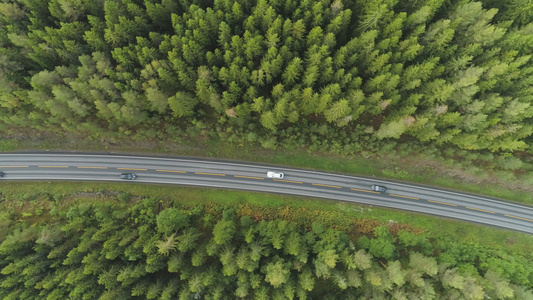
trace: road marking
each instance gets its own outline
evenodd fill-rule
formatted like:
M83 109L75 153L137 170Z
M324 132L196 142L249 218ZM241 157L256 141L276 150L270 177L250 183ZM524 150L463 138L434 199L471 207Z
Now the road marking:
M410 199L419 200L419 198L412 197L399 195L393 194L389 194L389 195L397 197L407 198Z
M119 170L132 170L143 171L147 171L147 169L133 168L116 168Z
M97 167L83 166L85 167L81 166L76 167L78 168L82 168L91 169L106 169L109 167Z
M211 173L195 172L195 173L195 174L206 175L221 176L227 176L224 174Z
M505 214L506 217L509 217L519 219L528 221L533 222L533 220L519 217L508 215Z
M243 178L255 179L264 180L264 178L259 177L243 176L238 175L234 175L234 177Z
M320 184L312 183L312 185L319 186L327 187L336 188L341 188L340 186L336 186L328 185Z
M490 211L481 209L474 208L470 207L465 207L468 209L470 209L480 211L494 214L495 212Z
M68 166L39 166L37 167L46 168L68 168Z
M303 184L303 182L293 181L278 179L273 179L274 181L285 182L292 183Z
M166 170L156 170L156 171L161 172L165 172L180 173L186 173L186 171L182 171Z
M380 192L371 191L358 189L352 188L351 189L351 190L370 193L380 194Z
M455 204L453 204L442 202L430 200L428 200L429 202L441 204L453 206L458 206Z
M28 166L0 166L0 168L14 168L19 167L23 168L26 167L30 167Z

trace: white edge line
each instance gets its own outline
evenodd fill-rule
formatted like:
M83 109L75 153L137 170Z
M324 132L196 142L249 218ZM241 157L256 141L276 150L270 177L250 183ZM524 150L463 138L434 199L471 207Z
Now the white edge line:
M86 155L82 154L73 154L69 153L61 154L30 154L24 153L20 154L10 153L0 154L0 156L9 156L13 155L18 156L33 156L37 155L42 156L51 156L62 157L66 156L75 157L93 157L116 158L116 157L123 158L136 158L153 160L174 161L180 161L198 163L217 164L237 166L262 168L267 170L272 168L266 166L258 165L240 164L236 163L195 160L176 158L166 158L138 156L114 155L110 155L90 154ZM511 203L513 202L495 200L488 198L444 190L429 188L421 186L417 186L394 182L392 184L410 188L414 188L441 193L449 194L464 197L477 199L521 208L532 209L532 207ZM375 183L391 184L391 182L376 180L368 178L324 172L322 171L315 171L286 168L282 168L285 170L307 173L311 173L337 177L341 177L349 179L355 179L367 181Z
M458 220L497 227L531 234L531 232L523 231L512 227L481 222L472 221L468 219L464 219L456 217L444 216L432 213L417 211L406 209L398 208L391 206L381 205L374 202L364 200L360 201L341 200L333 198L319 196L307 193L299 193L289 190L286 192L276 192L261 190L260 192L264 192L278 194L287 194L299 196L305 196L313 198L327 199L337 201L356 203L382 207L399 210L404 210L416 213L433 215L439 217ZM37 177L35 178L27 178L21 179L30 181L32 180L45 181L49 180L54 181L62 180L63 181L77 180L88 181L109 181L119 183L133 183L137 182L142 183L168 184L172 185L201 186L213 187L231 190L243 190L255 192L259 191L246 188L234 188L217 185L208 184L188 183L177 181L167 182L163 182L147 180L128 180L106 179L71 178L44 179L41 177ZM22 180L20 179L13 179L14 180Z

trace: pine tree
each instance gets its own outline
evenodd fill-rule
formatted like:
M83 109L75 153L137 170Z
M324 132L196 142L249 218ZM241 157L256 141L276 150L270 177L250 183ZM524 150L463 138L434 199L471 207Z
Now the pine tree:
M228 220L219 220L213 229L213 240L216 244L220 245L228 243L233 237L235 233L236 228L235 225L232 221Z
M286 283L290 275L290 271L288 267L286 262L279 258L278 258L273 261L267 264L266 265L264 270L265 276L265 280L269 283L274 287L277 288Z
M194 108L197 103L197 99L193 96L185 92L177 92L175 95L168 98L168 105L173 112L174 115L178 117L191 116L194 112Z

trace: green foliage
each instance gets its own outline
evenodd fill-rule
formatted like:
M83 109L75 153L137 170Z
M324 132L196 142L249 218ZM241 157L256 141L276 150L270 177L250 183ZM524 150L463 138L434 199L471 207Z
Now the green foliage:
M178 242L176 242L175 234L170 235L166 240L163 240L157 243L158 253L168 256L172 250L173 250L178 246Z
M484 161L506 171L494 174L514 180L514 171L530 170L533 105L531 95L532 1L367 1L356 4L339 1L258 1L254 2L216 1L45 1L29 0L0 3L0 129L6 133L31 128L52 132L64 130L96 138L105 133L144 139L172 135L179 127L191 137L206 136L258 144L267 149L299 147L348 155L357 151L394 150L389 141L419 141L444 148L469 150L449 157L461 159L471 153L499 152ZM362 236L356 243L359 248L345 254L341 236L313 225L313 238L281 222L246 227L246 236L232 215L220 220L208 214L202 223L174 207L157 213L155 199L149 198L132 207L127 220L111 213L115 208L86 205L69 210L61 227L12 230L10 235L2 228L2 266L6 271L0 282L8 289L0 298L35 298L34 294L49 298L88 297L118 298L131 294L147 298L189 297L191 293L212 298L226 291L223 282L212 283L192 270L218 260L213 257L223 252L224 264L215 270L244 278L238 290L243 297L272 298L293 295L303 298L324 280L360 298L379 298L403 281L416 287L408 291L394 291L396 298L424 298L411 293L424 290L426 299L449 291L453 298L483 296L484 291L492 297L508 298L529 292L506 284L499 276L516 284L530 285L531 273L525 260L501 259L501 254L474 247L449 246L439 259L459 268L435 273L435 262L419 254L398 258L407 248L431 256L431 243L420 236L401 232L396 237L381 229L374 233L371 221L360 227ZM179 281L150 282L143 272L163 272L167 265L170 272L179 272ZM260 274L270 274L266 285L258 273L238 275L258 268L259 264L271 267ZM384 175L407 179L405 171L395 168L381 170ZM34 210L22 212L20 222L47 214ZM0 150L9 151L17 147L16 139L3 139ZM339 292L324 292L316 297L343 298ZM42 278L30 278L46 268L55 271ZM344 261L362 274L343 272ZM370 287L368 292L352 291L349 285ZM374 267L372 256L378 257L386 269ZM316 216L333 223L339 219L324 214ZM431 287L436 277L443 278L442 286ZM240 248L243 236L250 249ZM129 284L116 285L114 276ZM117 198L126 203L128 196L122 193ZM20 287L23 281L36 289ZM123 269L132 260L137 266ZM493 286L478 281L483 278Z
M286 283L289 278L290 270L287 265L283 260L279 259L274 262L268 263L265 267L265 280L269 283L275 288L279 287L283 284Z
M175 233L179 230L185 228L189 227L189 217L185 214L176 208L169 208L160 212L157 216L157 228L159 232L168 235Z
M5 152L10 151L14 151L17 147L19 143L17 140L11 139L2 139L4 140L0 140L0 151L4 151Z
M213 240L216 244L220 245L228 243L233 237L234 234L236 229L235 226L234 222L231 220L219 220L213 229Z
M531 101L531 50L533 40L530 36L531 6L527 1L515 0L505 4L493 0L475 1L468 0L450 4L446 1L412 2L379 1L354 5L337 0L313 3L305 1L241 3L233 2L214 3L173 1L65 1L43 4L37 1L2 3L0 66L0 129L31 127L47 130L88 131L89 135L104 132L161 136L173 127L188 128L189 137L197 135L196 124L205 124L202 133L226 139L225 132L232 130L235 138L272 148L274 138L283 147L293 147L294 141L285 141L280 129L289 129L300 133L299 141L322 151L353 148L353 142L378 138L377 146L392 140L415 140L464 149L509 153L527 150L533 130L527 121L533 116ZM313 128L323 128L338 146L315 145ZM510 162L502 168L514 168Z
M258 222L253 219L257 213L265 213L265 207L236 207L211 203L194 207L170 205L159 213L153 209L158 199L146 198L137 203L89 201L85 198L77 204L71 200L56 204L69 210L60 214L45 214L49 219L39 219L30 226L27 220L10 223L5 236L0 241L0 295L7 299L14 296L43 295L50 297L84 297L88 299L125 299L135 296L146 298L171 298L199 293L225 298L237 296L270 299L330 297L365 297L369 295L390 298L400 295L411 298L445 299L454 297L476 299L484 295L500 299L510 298L527 299L532 296L530 279L533 271L528 258L472 244L460 244L452 240L428 238L415 232L400 231L397 235L386 226L374 227L370 237L360 232L350 232L360 237L354 238L332 227L342 223L331 222L326 225L315 221L309 229L309 221L298 216L298 223L279 218L303 214L280 209L278 214L270 212L268 219ZM207 214L217 222L203 222ZM15 215L4 215L14 222ZM430 250L423 254L418 250ZM3 210L6 203L0 203Z

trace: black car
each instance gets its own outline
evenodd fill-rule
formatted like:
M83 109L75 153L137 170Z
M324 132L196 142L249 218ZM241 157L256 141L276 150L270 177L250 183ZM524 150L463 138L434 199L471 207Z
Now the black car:
M4 174L1 170L0 172L0 177L3 177L4 175Z
M386 191L386 187L377 185L372 185L371 190L373 191L380 192L384 192Z
M136 175L132 173L122 173L120 177L121 179L132 180L136 178Z

